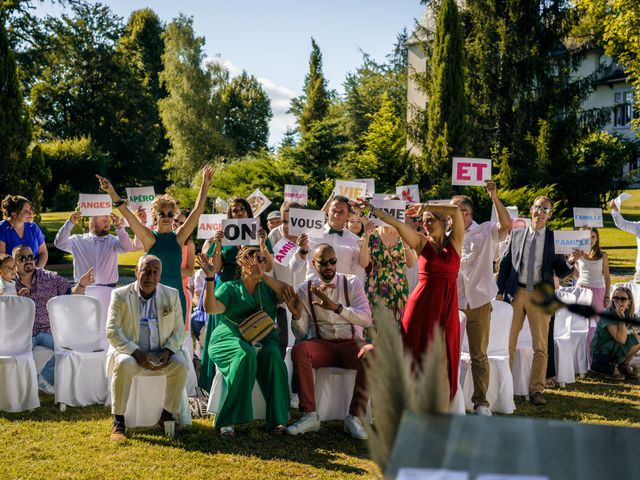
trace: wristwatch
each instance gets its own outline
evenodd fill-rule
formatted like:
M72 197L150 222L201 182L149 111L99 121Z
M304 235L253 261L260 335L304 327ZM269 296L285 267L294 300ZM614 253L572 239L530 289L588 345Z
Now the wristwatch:
M342 304L338 304L337 308L334 311L334 313L338 314L338 315L342 313L343 308Z
M125 203L125 199L120 198L118 201L112 203L113 207L113 208L117 208Z

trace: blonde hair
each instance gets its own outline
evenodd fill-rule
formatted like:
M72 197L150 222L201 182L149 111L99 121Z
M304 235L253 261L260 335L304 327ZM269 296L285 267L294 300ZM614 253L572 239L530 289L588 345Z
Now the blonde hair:
M9 259L14 261L15 262L14 258L10 255L5 253L1 253L3 254L0 254L0 268L3 268L5 264Z
M621 291L625 292L629 299L627 306L627 310L625 312L625 319L632 318L635 311L635 304L633 295L630 289L626 287L622 286L617 286L613 292L612 297L614 297L617 291ZM613 301L611 305L613 306Z
M163 194L156 197L153 202L151 206L151 216L154 223L157 223L159 213L162 209L169 208L177 214L179 213L179 209L176 200L171 196L167 194Z

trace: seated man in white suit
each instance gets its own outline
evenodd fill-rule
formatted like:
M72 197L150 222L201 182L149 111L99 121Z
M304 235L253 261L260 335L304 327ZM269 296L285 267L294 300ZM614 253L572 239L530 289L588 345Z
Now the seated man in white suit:
M112 410L114 417L111 440L118 441L126 439L126 428L124 418L132 381L135 376L145 370L166 376L166 390L163 410L159 422L161 427L168 420L174 421L174 415L179 412L181 400L188 376L188 361L182 350L184 331L183 317L178 293L176 289L159 284L162 267L160 259L152 254L141 257L135 270L137 281L127 286L115 289L112 293L107 324L107 337L111 346L109 350L107 366L108 372L112 374L111 386Z

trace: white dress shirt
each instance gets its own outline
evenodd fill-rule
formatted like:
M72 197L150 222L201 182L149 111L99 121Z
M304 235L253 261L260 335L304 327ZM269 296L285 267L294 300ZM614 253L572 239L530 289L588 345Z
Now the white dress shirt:
M479 224L474 221L465 232L463 240L459 273L457 283L459 308L463 310L468 307L474 309L489 303L496 296L498 289L493 273L493 261L499 242L499 226L497 222L486 222Z
M637 253L635 269L635 275L636 277L640 276L640 222L635 222L624 219L620 211L611 211L612 217L617 228L630 233L636 236L637 248Z
M371 308L362 283L358 277L351 275L347 275L348 293L351 307L347 307L344 292L344 276L337 273L330 283L335 288L327 288L324 293L335 303L340 303L343 307L340 315L315 305L313 306L321 333L322 340L352 339L355 333L355 339L364 340L363 330L372 324ZM317 337L314 322L311 314L308 295L308 283L304 282L297 290L297 294L300 298L303 306L300 319L292 321L292 330L295 336L300 339ZM320 284L325 283L317 277L312 277L312 284Z
M542 282L542 263L545 239L546 237L546 227L544 227L539 230L534 230L532 226L527 227L527 234L525 239L525 243L522 255L521 267L519 272L518 283L527 284L528 267L530 246L535 232L536 237L536 243L533 280L535 286L536 285Z
M131 240L124 228L116 229L117 236L109 234L100 237L91 233L70 235L74 224L67 220L56 236L54 244L57 248L73 255L74 279L77 283L81 276L93 267L94 271L95 285L108 285L118 283L118 253L128 253L132 248Z
M300 258L296 261L297 253L292 256L287 265L283 265L279 263L274 259L274 269L270 272L265 273L289 285L295 289L304 282L306 274L306 269L301 267L305 265ZM280 225L270 232L268 237L272 245L275 246L284 236L283 225ZM296 253L300 248L296 247ZM311 252L307 255L310 256ZM299 263L302 265L297 265Z

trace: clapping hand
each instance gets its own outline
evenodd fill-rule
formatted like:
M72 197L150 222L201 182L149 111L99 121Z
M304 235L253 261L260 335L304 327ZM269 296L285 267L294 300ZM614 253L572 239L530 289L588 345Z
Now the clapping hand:
M338 308L338 304L337 304L330 299L318 285L311 285L311 292L319 299L313 300L312 304L324 309L334 311Z
M291 313L293 318L299 318L301 314L302 308L302 303L299 297L291 287L287 286L283 292L283 297L286 304L288 308Z
M204 253L199 253L196 257L196 263L202 270L205 274L205 277L213 277L217 273L216 268L213 262L213 258L208 256Z
M307 234L301 234L296 240L296 244L300 249L305 251L308 252L309 250L308 238Z
M246 258L246 265L250 272L253 277L259 280L263 278L264 274L264 267L262 263L258 261L259 252L256 255Z
M77 222L81 217L81 212L79 211L74 211L74 212L70 214L69 219L70 222L75 225Z

